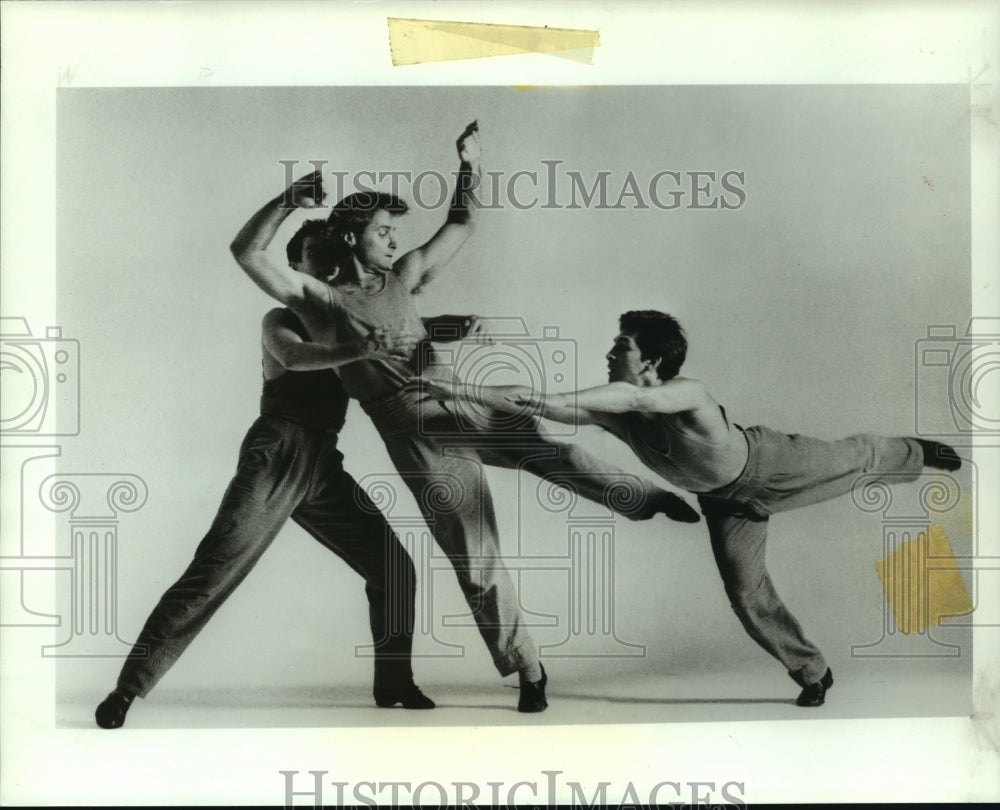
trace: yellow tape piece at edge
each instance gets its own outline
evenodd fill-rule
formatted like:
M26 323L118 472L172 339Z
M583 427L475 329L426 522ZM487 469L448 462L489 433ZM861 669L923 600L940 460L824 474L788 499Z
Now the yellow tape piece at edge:
M598 30L570 29L398 18L388 17L389 39L392 61L395 66L529 53L543 53L588 64L593 64L593 50L600 45Z
M944 618L970 613L974 608L943 527L934 524L915 538L902 543L890 553L875 563L875 568L884 590L898 628L905 634L917 632L938 624Z

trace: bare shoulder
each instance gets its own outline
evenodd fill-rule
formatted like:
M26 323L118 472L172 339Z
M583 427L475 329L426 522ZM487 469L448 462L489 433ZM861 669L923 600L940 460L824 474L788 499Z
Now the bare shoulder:
M687 392L693 407L675 416L680 423L711 441L720 441L725 439L729 432L729 426L720 404L711 395L703 383L696 380L691 380L698 385L691 385Z
M330 298L334 288L325 281L309 276L304 276L302 286L302 296L300 301L295 302L295 305L291 307L294 312L295 306L306 306L313 307L326 305Z
M640 388L637 396L638 410L649 412L677 413L698 411L710 403L711 399L703 383L693 378L675 377L656 385Z
M701 393L707 396L707 389L705 385L701 380L695 378L678 376L664 382L665 385L673 385L679 390L682 388L693 395Z
M289 309L285 307L274 307L264 314L261 325L265 328L274 328L280 326L286 325L288 321Z
M332 305L338 301L339 296L334 287L326 282L308 276L302 287L302 294L294 300L288 301L284 317L291 320L297 320L303 324L323 320L331 310Z
M704 382L695 378L679 377L669 382L676 383L675 391L677 396L687 404L687 410L698 413L715 414L719 409L719 404L712 396Z
M306 307L290 307L277 307L270 310L263 316L262 327L265 333L270 333L290 331L300 335L309 319L310 308Z

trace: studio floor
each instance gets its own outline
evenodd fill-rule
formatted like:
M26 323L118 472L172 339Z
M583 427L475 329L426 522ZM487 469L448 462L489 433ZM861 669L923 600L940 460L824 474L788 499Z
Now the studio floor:
M477 726L762 721L776 720L969 716L972 712L971 678L951 661L898 661L890 668L864 663L842 664L834 668L835 683L822 707L807 710L794 705L799 688L777 668L619 677L605 674L587 679L562 674L559 662L547 663L549 709L535 716L516 713L518 695L516 677L466 684L429 680L420 682L421 689L438 704L432 711L375 708L369 686L351 685L276 686L179 689L164 684L132 705L125 729L190 728L232 728ZM61 692L56 708L58 728L94 728L93 711L106 692L68 688Z

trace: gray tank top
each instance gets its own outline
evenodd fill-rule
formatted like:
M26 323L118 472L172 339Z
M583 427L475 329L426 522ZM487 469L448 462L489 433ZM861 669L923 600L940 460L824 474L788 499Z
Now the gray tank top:
M336 341L345 343L364 339L373 327L395 327L412 333L420 339L426 338L427 334L412 295L395 274L390 272L385 274L386 286L376 294L370 295L356 289L334 288L331 302ZM395 394L406 380L421 373L416 351L409 360L371 359L346 364L340 368L340 376L347 393L363 405Z

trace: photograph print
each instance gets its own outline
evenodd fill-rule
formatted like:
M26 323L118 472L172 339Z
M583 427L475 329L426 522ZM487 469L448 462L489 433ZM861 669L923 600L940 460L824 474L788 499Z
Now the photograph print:
M54 477L22 473L56 524L74 587L58 591L66 621L56 644L56 724L64 729L550 725L963 716L971 712L979 472L971 453L971 432L990 422L977 391L978 357L997 325L972 316L969 88L959 85L721 85L61 88L57 94L57 331L4 318L24 347L68 359L58 412L64 443Z

